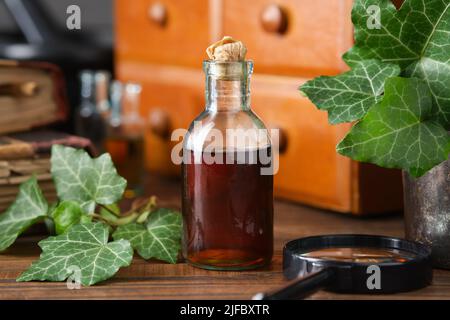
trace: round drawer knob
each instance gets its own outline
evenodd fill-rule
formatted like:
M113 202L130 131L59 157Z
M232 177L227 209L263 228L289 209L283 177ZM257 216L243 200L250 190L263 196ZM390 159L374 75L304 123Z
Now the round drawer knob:
M152 133L162 138L166 138L169 136L170 132L170 120L168 114L162 109L157 108L152 110L149 115L149 127Z
M168 18L168 14L167 9L165 5L159 2L158 2L151 4L148 10L148 15L151 21L156 24L162 27L166 25Z
M285 153L287 149L288 145L288 138L286 130L283 129L276 125L275 125L270 127L273 129L277 129L278 131L278 141L274 140L272 141L274 150L275 149L278 149L278 152L281 154Z
M263 27L265 31L272 33L277 33L282 34L287 30L288 20L286 13L280 5L272 4L265 7L261 15L261 22Z

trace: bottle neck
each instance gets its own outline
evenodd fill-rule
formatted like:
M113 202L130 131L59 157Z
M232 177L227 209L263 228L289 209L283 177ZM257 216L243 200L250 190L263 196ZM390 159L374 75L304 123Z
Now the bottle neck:
M227 79L219 79L213 76L207 76L206 93L206 106L207 110L212 111L224 112L229 111L238 111L250 109L250 101L249 82L246 76L245 78L229 80Z
M124 88L124 94L122 98L122 107L123 117L124 121L133 122L141 121L141 117L139 111L140 103L140 99L142 88L140 84L134 83L127 83Z
M206 76L206 110L214 112L234 112L250 109L250 76L254 67L251 61L243 62L226 62L204 61L204 69Z
M94 77L92 73L90 72L83 72L81 76L81 108L86 110L89 109L93 113L96 109L95 105L96 105L94 89Z
M95 88L96 102L97 108L100 113L107 113L111 107L109 102L108 91L110 79L110 74L106 71L100 71L95 74Z
M109 120L109 124L113 127L119 127L121 123L122 119L122 97L123 91L122 93L123 88L122 84L118 81L114 81L111 86L111 112Z

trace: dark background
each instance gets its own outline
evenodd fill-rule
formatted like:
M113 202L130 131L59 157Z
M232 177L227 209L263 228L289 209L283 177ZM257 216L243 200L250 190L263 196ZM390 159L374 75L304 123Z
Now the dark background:
M66 81L72 120L76 107L79 103L79 94L80 90L78 76L82 69L106 69L113 73L113 46L114 38L113 15L114 0L17 0L17 5L21 1L25 4L29 3L40 8L43 14L42 18L49 23L51 31L56 32L57 38L48 39L43 43L29 43L24 36L5 3L6 0L0 0L0 59L47 61L59 65L63 70ZM66 12L69 5L78 5L81 10L81 30L67 30L66 21L69 16ZM27 49L25 57L10 52L23 52L18 46L22 46ZM73 121L69 121L69 125L64 126L66 131L73 132Z
M67 15L66 10L69 5L75 4L80 6L82 14L82 30L73 32L100 32L104 33L105 41L112 41L113 37L113 0L39 0L49 12L55 21L62 29L65 28ZM13 34L18 34L19 31L12 18L6 8L3 0L0 0L0 35Z

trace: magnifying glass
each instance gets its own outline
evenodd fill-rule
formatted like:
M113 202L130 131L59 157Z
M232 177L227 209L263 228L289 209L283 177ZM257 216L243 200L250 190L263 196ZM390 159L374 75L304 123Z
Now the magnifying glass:
M320 289L336 292L345 293L371 294L405 292L422 288L430 284L432 279L431 249L427 246L418 243L397 238L368 235L325 235L298 239L288 242L283 249L283 266L284 276L291 281L286 287L275 291L257 294L252 299L259 300L276 300L299 299L304 298Z

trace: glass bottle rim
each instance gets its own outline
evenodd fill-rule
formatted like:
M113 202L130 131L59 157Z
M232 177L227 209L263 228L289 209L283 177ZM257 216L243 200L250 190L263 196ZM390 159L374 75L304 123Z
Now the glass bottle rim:
M209 76L225 78L233 78L237 77L248 76L253 73L253 60L237 61L223 61L207 60L203 60L203 69L206 75Z

